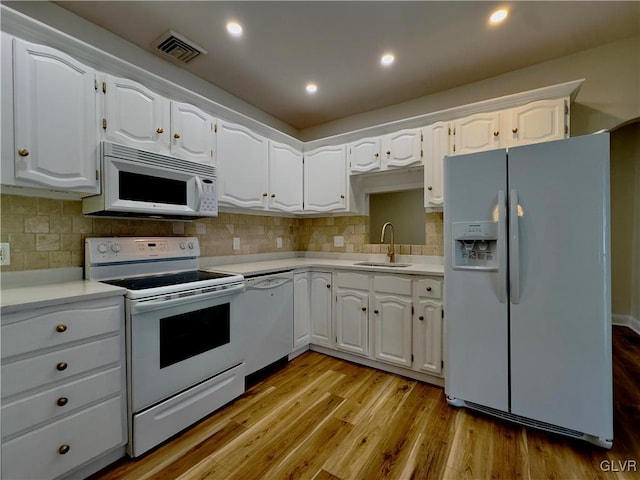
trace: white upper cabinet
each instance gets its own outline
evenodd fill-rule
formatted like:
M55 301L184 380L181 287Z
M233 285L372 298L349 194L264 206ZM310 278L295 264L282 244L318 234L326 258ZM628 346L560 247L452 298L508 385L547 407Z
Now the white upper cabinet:
M304 174L304 211L325 212L346 210L348 205L348 186L346 164L346 149L345 145L320 147L305 153Z
M266 205L268 194L268 141L245 127L227 122L219 121L217 132L217 154L218 198L221 205L235 206L249 208L262 208Z
M107 75L104 79L101 87L104 94L104 116L103 121L104 139L142 149L164 154L170 154L170 101L136 82Z
M380 170L381 164L381 147L382 141L381 137L363 139L352 143L348 145L349 169L350 173L359 173L370 172Z
M502 146L515 146L561 139L568 136L568 101L564 99L557 99L553 100L543 100L530 103L520 107L513 108L503 113L503 122L504 135L502 139L504 142Z
M48 47L33 44L13 38L14 81L13 112L14 128L13 155L5 159L3 154L3 167L14 172L13 178L5 183L25 186L34 181L35 186L93 194L99 192L98 166L99 162L98 138L96 124L96 108L95 71L63 53ZM10 63L4 64L5 51L3 46L3 67L10 67ZM8 112L3 112L3 120L9 120ZM4 166L5 161L14 163ZM3 35L3 41L9 38ZM8 79L3 76L3 83Z
M273 142L269 142L269 185L268 208L271 210L277 210L287 212L302 212L303 208L303 157L301 152L285 144Z
M171 101L170 134L171 154L189 160L207 164L215 164L213 158L215 134L214 129L215 119L205 112L190 104Z
M488 150L500 147L500 112L490 112L477 114L453 121L453 129L454 143L452 149L452 153L457 155Z
M382 139L382 157L384 166L388 168L405 167L422 164L422 133L421 129L408 129L385 135Z
M424 129L424 143L423 148L425 153L424 164L424 172L425 184L424 191L426 208L442 207L444 199L443 190L443 162L444 156L449 154L449 124L446 122L439 122L429 126Z

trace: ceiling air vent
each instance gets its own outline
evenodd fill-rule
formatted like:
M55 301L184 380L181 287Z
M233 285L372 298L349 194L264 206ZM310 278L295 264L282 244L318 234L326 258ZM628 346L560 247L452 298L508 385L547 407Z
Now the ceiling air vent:
M170 30L169 30L154 41L153 46L165 55L180 63L188 63L197 57L201 54L205 54L208 52L190 40Z

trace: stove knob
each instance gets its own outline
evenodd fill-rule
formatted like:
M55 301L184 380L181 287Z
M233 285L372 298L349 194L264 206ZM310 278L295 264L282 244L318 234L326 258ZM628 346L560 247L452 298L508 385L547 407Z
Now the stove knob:
M192 250L194 248L194 244L193 242L189 242L188 244L188 248Z
M179 247L181 248L179 249L185 250L187 246L186 242L180 242Z
M103 243L100 243L97 247L98 252L101 253L105 253L107 250L107 245Z
M121 248L119 244L113 244L111 247L111 249L113 252L118 253L121 249Z

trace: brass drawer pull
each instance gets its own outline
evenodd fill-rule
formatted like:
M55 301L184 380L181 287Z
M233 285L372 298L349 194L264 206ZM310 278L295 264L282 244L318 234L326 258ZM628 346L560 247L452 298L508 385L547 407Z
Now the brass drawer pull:
M432 291L432 287L428 287L425 289L429 292L431 292Z
M68 402L68 398L66 397L60 397L56 402L57 405L61 407L66 406Z
M56 369L59 371L63 371L67 369L68 365L66 362L60 362L56 365Z
M63 455L67 454L70 450L70 446L66 444L64 444L59 447L58 452L59 454Z
M25 157L29 155L29 153L28 149L22 148L18 150L18 154L22 157Z
M66 331L67 330L67 326L64 324L58 324L55 328L56 332L62 333Z

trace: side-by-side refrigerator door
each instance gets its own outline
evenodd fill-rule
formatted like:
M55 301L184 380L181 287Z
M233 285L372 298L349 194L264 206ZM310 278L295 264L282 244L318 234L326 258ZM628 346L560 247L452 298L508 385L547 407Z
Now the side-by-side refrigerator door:
M510 268L511 404L511 413L607 439L612 439L612 402L609 227L609 134L599 134L510 149L508 153L510 212Z
M503 149L445 158L445 201L444 205L445 241L445 272L446 294L445 315L446 365L445 392L450 403L457 404L467 401L507 412L509 404L508 377L508 329L507 266L505 205L506 189L506 153Z

